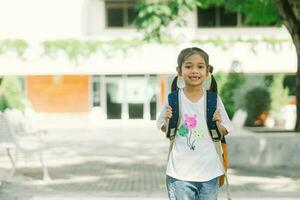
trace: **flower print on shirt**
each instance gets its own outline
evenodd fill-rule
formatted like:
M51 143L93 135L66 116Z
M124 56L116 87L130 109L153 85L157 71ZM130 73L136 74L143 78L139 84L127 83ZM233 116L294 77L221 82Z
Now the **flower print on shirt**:
M178 134L183 137L186 137L188 134L189 130L182 124L179 128L178 130Z
M203 124L197 122L197 115L194 115L190 116L186 114L184 116L183 124L180 125L177 131L177 134L182 137L186 137L188 146L191 150L195 150L195 145L194 145L197 139L200 139L204 137L205 135L205 128Z
M189 117L186 113L184 116L184 124L186 128L191 129L195 128L197 124L196 115Z
M197 117L196 115L192 116L188 116L186 113L184 116L184 124L181 124L181 125L178 130L178 134L183 137L186 137L187 141L187 145L189 146L191 150L195 150L195 144L194 146L195 140L195 138L192 142L192 133L193 129L197 126Z

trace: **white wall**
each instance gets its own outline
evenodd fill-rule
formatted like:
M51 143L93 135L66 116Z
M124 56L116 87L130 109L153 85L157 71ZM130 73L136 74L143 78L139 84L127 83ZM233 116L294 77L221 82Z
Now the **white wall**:
M80 67L75 66L67 61L63 56L56 59L40 58L42 51L39 45L44 40L54 39L56 40L68 38L81 39L90 39L107 40L119 38L129 39L142 36L143 32L137 33L136 29L125 29L105 28L105 4L103 0L0 0L0 39L19 38L27 40L30 44L30 48L27 54L29 58L25 61L14 59L16 57L3 55L0 56L0 73L5 74L17 73L22 74L28 74L32 73L41 74L59 74L66 73L73 74L83 73L90 74L119 73L123 74L134 73L161 73L170 74L175 73L176 59L179 52L182 48L193 46L198 46L207 51L210 56L211 65L215 66L216 71L229 71L234 61L239 62L239 70L248 73L261 73L284 72L292 73L296 72L297 62L296 53L292 42L288 42L277 46L274 50L270 45L262 44L258 44L253 52L249 44L230 44L226 50L211 44L192 44L191 40L198 37L205 38L222 38L223 40L240 37L245 38L254 38L259 39L264 37L268 37L280 39L291 39L285 28L223 28L197 29L196 12L187 14L188 26L184 28L169 29L171 33L182 43L171 45L164 45L154 44L145 46L130 50L128 54L107 58L100 53L94 56L89 60L80 63Z
M83 25L84 29L83 34L86 35L96 35L101 34L101 33L105 28L105 5L104 0L84 0L83 15L82 14L83 20Z
M82 35L82 16L84 0L25 0L27 1L19 0L0 0L0 38L49 38L72 37L77 37Z

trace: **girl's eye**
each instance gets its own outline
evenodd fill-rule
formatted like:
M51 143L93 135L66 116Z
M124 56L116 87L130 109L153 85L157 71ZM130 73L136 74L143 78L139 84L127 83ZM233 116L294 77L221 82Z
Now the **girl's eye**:
M199 65L199 66L197 67L201 69L205 67L203 65Z
M190 68L192 66L189 65L185 65L185 68Z

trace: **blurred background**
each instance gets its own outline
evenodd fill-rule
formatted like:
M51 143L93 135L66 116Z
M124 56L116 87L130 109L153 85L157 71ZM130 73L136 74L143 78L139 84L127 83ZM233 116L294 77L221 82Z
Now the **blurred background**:
M171 23L164 31L167 35L155 41L156 34L148 35L148 41L144 40L146 32L138 31L134 23L138 15L137 2L132 0L118 1L114 0L102 1L95 0L57 1L40 1L32 0L24 2L13 1L1 1L0 54L0 72L2 76L1 91L1 110L11 106L22 110L29 106L39 113L93 113L93 117L104 119L136 119L155 120L162 104L170 88L170 83L176 72L176 60L178 52L184 47L195 46L203 48L210 56L210 62L215 68L214 72L219 86L219 91L230 117L247 115L246 119L236 120L239 125L273 128L288 130L294 129L296 121L296 86L297 56L290 34L276 17L269 16L270 20L258 21L249 21L245 14L226 10L224 5L203 5L181 14L184 21L180 27ZM138 22L151 29L155 20L141 17Z
M230 150L231 173L234 193L245 192L247 197L255 194L274 195L299 196L299 173L300 163L295 153L299 151L299 135L300 127L299 118L297 126L297 97L300 93L299 58L300 47L299 34L300 6L299 1L287 1L184 0L162 1L111 0L0 0L0 111L17 108L24 116L26 122L38 129L47 130L46 142L55 148L46 152L50 174L54 181L49 183L31 182L34 187L48 186L53 193L71 191L143 192L139 195L144 197L153 192L161 192L165 199L164 173L168 142L155 128L155 121L170 90L171 82L176 75L177 55L183 48L196 46L208 52L218 86L218 90L236 130L228 139ZM40 175L36 167L31 168L22 164L21 168L24 174L39 180ZM35 193L35 189L28 190L23 181L19 188L27 199L32 198L26 190ZM4 187L6 199L17 187ZM9 170L9 163L0 169ZM151 170L157 174L147 175ZM2 163L9 162L2 157ZM124 161L124 157L132 160ZM115 177L119 184L114 183Z

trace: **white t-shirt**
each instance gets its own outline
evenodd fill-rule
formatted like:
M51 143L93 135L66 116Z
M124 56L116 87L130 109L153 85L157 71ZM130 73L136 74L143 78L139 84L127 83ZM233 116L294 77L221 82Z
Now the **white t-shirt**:
M206 120L206 112L205 108L206 100L206 91L204 94L197 102L191 102L185 95L182 89L180 89L179 93L181 100L181 118L174 141L172 150L171 150L167 166L166 174L179 180L203 182L204 181L208 181L223 174L224 174L224 168L217 154L215 147L208 130ZM229 133L233 130L233 126L227 114L221 99L218 95L217 107L220 111L222 122L221 120L222 125L226 128ZM166 106L169 104L166 102L163 107L157 122L157 126L160 130L165 121Z

